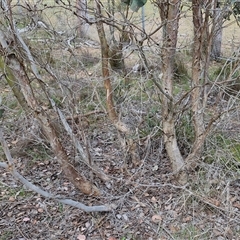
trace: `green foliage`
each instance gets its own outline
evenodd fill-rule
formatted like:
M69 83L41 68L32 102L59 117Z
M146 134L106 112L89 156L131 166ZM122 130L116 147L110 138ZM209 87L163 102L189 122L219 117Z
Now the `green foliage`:
M0 118L4 117L3 116L3 112L4 114L5 109L0 109Z
M5 187L7 186L0 183L0 188L4 191L4 195L2 195L3 200L4 199L8 199L10 195L11 196L15 198L19 197L22 198L28 197L31 193L27 192L23 187L13 188L9 187Z
M130 9L135 12L137 12L139 9L140 8L144 6L146 4L147 0L122 0L122 2L130 6Z
M27 156L28 156L32 159L29 161L28 162L28 167L30 168L36 164L36 162L42 162L48 158L50 153L49 153L47 149L43 148L45 147L41 145L37 145L33 147L28 147L25 152Z
M128 235L125 237L125 236L120 238L120 240L135 240L135 238L130 234Z
M178 53L175 55L174 64L174 78L181 81L182 80L184 81L189 79L190 78L189 75L188 68L186 64L186 62L190 60L189 57L186 56L186 54Z
M201 239L208 239L208 234L207 232L203 233L201 233L201 232L197 227L192 224L191 224L187 225L187 226L176 233L174 235L174 239L178 240L183 239L193 240L194 239L199 239L195 237L200 236L201 236Z
M240 163L240 143L237 141L233 139L228 138L222 135L219 135L215 138L217 139L217 143L221 149L223 149L227 151L229 151L230 155L234 158L233 159Z
M224 87L225 92L229 95L236 95L239 93L240 87L240 72L238 69L238 62L234 61L229 61L226 65L226 63L220 65L216 68L213 69L212 73L209 74L210 77L212 81L215 81L217 77L219 81L226 81L226 80L228 81L221 86Z
M156 105L157 106L152 106L149 110L147 114L144 118L143 124L139 127L139 131L140 137L145 137L153 133L154 131L154 136L155 138L160 136L162 135L162 131L159 129L161 129L160 124L161 124L158 117L157 116L159 112L159 109L160 107Z
M62 203L58 203L58 208L59 212L63 212L64 211L64 207Z
M10 232L12 231L6 230L2 233L2 236L0 236L0 240L7 240L12 239L12 234L14 233Z
M62 101L61 97L60 97L56 95L54 96L52 96L52 98L55 103L57 107L62 107Z
M235 71L235 70L237 66L237 62L231 61L228 62L228 63L223 66L224 65L221 65L217 68L215 70L213 74L214 77L218 77L219 75L224 79L231 77L232 78L236 78L238 77L240 73L239 71ZM213 80L215 80L214 78Z
M239 1L234 0L233 2L232 0L233 8L233 13L236 15L240 15L240 1L238 0Z
M206 155L205 162L209 163L210 164L217 160L222 164L228 169L231 171L238 171L239 166L240 162L240 143L238 140L234 139L231 138L219 133L215 135L211 136L206 144Z

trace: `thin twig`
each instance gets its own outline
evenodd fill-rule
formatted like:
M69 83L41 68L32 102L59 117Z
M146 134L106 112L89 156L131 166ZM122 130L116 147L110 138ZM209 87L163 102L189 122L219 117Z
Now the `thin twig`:
M107 113L101 110L94 110L96 111L91 111L87 113L83 114L77 114L72 116L68 116L67 115L66 120L70 120L74 119L75 121L79 119L79 118L86 117L91 116L89 115L100 114L105 114Z
M65 129L71 138L80 155L80 158L84 164L85 163L99 178L104 181L108 181L110 180L108 176L101 171L96 165L91 165L91 164L87 155L84 150L79 141L74 134L66 119L64 115L60 109L56 107L55 103L50 97L49 100L51 102L52 106L59 116Z

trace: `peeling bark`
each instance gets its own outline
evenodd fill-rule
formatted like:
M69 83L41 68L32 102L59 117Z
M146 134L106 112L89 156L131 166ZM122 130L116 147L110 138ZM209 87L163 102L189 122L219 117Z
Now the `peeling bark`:
M101 45L101 49L102 69L102 73L104 80L104 86L106 90L107 105L107 109L110 120L114 122L117 121L117 114L114 106L113 97L112 85L111 84L109 69L109 46L107 42L104 29L103 22L99 20L96 24L99 38ZM100 4L97 0L96 2L97 16L100 17L101 15L101 6Z
M206 74L209 64L211 47L212 39L212 35L209 31L209 18L210 16L209 9L212 3L212 1L207 0L203 1L197 0L192 0L193 12L194 38L193 48L192 63L192 87L193 89L191 93L192 106L191 109L193 116L193 120L194 130L195 136L191 151L188 157L186 158L187 168L191 168L194 169L198 163L203 150L205 140L207 135L205 130L204 119L204 112L205 106L204 101L207 97L206 93L204 90L204 84L206 79ZM205 6L204 10L205 12L204 14L202 8L203 4Z
M40 106L35 98L31 87L28 79L25 73L22 65L15 59L11 59L12 66L10 67L14 73L18 80L22 91L25 98L29 106L34 113L37 120L39 121L40 125L44 132L44 134L47 138L55 155L60 163L62 168L65 175L69 180L71 182L75 185L75 187L85 194L89 195L93 195L97 196L100 195L100 191L90 182L85 179L85 177L81 176L76 170L70 163L66 153L61 143L53 126L52 126L50 118L48 117L46 113Z
M180 6L181 1L177 0L172 1L168 1L164 3L159 2L159 10L160 14L163 24L163 41L161 53L162 63L161 67L162 73L162 88L165 94L162 94L162 110L164 141L166 150L172 166L173 171L177 172L183 168L184 162L183 158L181 154L177 143L175 125L174 109L173 96L173 86L174 60L176 52L177 38L179 20L179 16Z

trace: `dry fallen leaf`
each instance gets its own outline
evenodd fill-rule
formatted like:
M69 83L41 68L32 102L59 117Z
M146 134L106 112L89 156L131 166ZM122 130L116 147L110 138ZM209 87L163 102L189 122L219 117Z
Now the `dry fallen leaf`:
M14 145L16 145L19 140L18 141L18 137L17 139L10 142Z
M237 202L233 204L233 207L235 207L239 209L240 209L240 205L239 202Z
M43 213L44 210L42 208L38 208L38 210L36 210L40 213Z
M118 240L114 237L109 237L108 240Z
M192 217L190 216L188 216L182 219L184 220L181 220L185 223L190 222L188 221L192 221Z
M162 217L159 215L153 215L152 217L152 221L155 223L160 223L162 221Z
M86 240L86 239L85 235L79 234L77 237L78 240Z
M169 205L165 206L165 210L171 210L172 207L170 203Z
M30 221L30 218L26 217L25 218L24 217L22 221L24 222L26 222Z
M10 196L8 200L11 202L14 202L15 200L15 198L11 196L11 198Z
M150 201L153 203L156 203L157 201L157 199L153 196Z
M35 218L32 222L33 225L37 224L37 220Z
M175 233L179 231L180 230L179 226L176 226L172 224L169 226L169 230L170 228L171 233Z
M218 207L222 204L216 199L212 198L211 200L210 198L210 202L216 206Z

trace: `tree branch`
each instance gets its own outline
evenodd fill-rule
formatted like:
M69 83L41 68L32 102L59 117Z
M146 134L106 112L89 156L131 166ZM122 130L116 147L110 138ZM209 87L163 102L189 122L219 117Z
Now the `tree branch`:
M7 159L9 164L8 164L4 162L0 162L0 167L2 167L9 170L10 173L23 184L28 188L33 191L45 197L46 198L53 199L61 203L75 207L82 210L86 212L103 212L110 211L116 208L117 207L113 204L108 205L92 206L87 206L82 203L69 199L61 198L60 196L56 196L44 190L33 184L26 179L15 169L14 162L10 153L9 149L5 140L3 136L2 129L0 129L0 141Z

